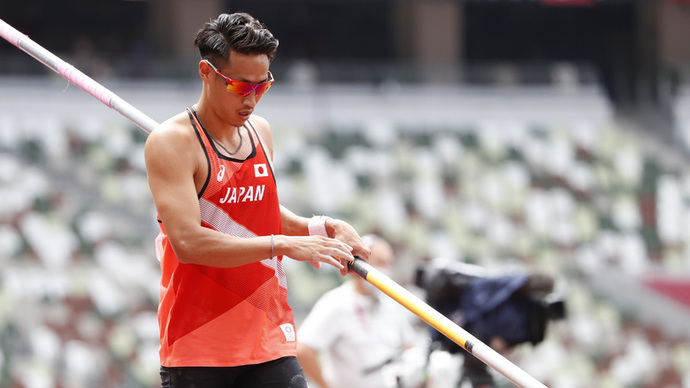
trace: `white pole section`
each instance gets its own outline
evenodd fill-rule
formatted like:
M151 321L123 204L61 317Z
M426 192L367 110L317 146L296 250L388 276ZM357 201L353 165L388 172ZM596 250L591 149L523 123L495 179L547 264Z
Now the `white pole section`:
M137 109L100 84L71 65L53 54L24 35L1 19L0 20L0 36L31 56L66 79L94 97L110 108L116 111L131 121L143 130L150 134L159 124L154 120Z

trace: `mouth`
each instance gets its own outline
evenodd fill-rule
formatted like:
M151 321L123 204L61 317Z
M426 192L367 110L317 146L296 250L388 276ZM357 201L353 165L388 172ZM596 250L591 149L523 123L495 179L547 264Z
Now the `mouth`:
M247 120L248 120L252 113L252 110L246 110L238 112L238 114L242 119Z

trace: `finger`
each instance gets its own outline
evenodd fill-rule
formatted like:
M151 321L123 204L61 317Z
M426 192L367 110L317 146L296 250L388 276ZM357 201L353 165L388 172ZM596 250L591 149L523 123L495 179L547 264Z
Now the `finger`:
M309 262L314 268L319 269L321 268L321 262L319 261L309 261Z
M338 256L332 256L328 259L328 263L332 265L341 270L345 268L346 270L346 267L344 266Z
M347 244L343 244L343 246L341 246L337 247L337 252L336 252L332 255L342 261L349 261L354 259L353 252L352 254L352 249L347 249L350 248Z

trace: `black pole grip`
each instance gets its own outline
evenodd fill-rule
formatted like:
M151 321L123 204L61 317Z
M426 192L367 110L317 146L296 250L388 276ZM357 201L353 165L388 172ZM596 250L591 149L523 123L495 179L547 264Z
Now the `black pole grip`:
M367 262L356 256L353 261L349 261L347 265L349 270L353 272L362 278L366 280L368 275L370 266Z

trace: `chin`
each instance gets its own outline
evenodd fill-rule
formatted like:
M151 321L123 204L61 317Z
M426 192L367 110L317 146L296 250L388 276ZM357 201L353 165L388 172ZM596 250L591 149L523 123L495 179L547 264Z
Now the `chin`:
M251 116L247 118L236 118L233 123L234 126L240 127L244 125L247 122Z

